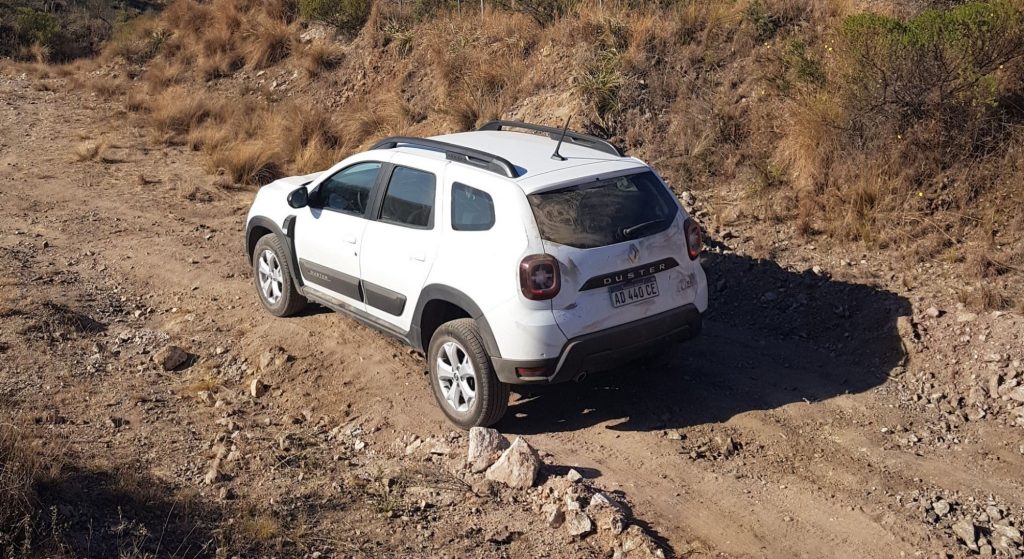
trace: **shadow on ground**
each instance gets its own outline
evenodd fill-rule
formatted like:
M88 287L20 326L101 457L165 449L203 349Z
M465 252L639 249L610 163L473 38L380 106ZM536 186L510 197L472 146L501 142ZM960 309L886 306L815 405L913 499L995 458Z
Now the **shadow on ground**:
M711 289L710 312L706 313L703 332L694 340L675 346L660 356L636 356L642 361L612 372L591 375L585 382L522 389L498 428L507 433L529 434L575 430L610 421L610 430L646 431L721 422L747 411L772 409L797 401L815 402L846 394L861 393L881 384L905 356L895 321L912 310L906 298L872 286L834 281L809 272L797 273L780 268L775 262L734 255L709 253L703 258Z
M56 479L38 485L39 514L34 523L41 538L37 538L37 552L46 548L47 556L74 557L214 557L217 546L213 529L221 512L202 504L192 495L180 493L156 479L128 470L114 472L66 467Z

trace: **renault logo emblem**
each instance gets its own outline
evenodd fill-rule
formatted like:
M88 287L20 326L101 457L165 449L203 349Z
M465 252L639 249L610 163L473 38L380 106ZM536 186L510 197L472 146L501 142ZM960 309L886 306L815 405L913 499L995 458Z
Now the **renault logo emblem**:
M630 263L635 263L638 261L640 254L640 249L634 244L632 244L629 249L627 256Z

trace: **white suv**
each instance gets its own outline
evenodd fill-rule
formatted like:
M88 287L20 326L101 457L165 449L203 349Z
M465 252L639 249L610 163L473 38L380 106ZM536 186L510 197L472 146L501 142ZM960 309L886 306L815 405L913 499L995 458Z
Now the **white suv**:
M706 277L698 261L702 232L655 172L640 160L625 156L608 142L592 136L520 122L495 121L475 131L428 138L388 138L324 172L279 180L259 190L247 219L246 245L261 303L275 316L294 315L310 300L346 314L399 339L427 355L432 391L447 417L462 428L496 423L506 411L511 384L545 384L572 380L643 356L652 347L690 338L699 332L708 297Z

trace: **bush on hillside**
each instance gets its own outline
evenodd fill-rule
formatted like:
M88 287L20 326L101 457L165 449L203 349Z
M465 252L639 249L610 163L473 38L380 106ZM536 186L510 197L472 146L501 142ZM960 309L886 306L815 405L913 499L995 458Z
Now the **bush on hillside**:
M906 120L946 113L977 113L995 106L1008 87L1020 87L1019 80L1009 84L1003 66L1024 56L1024 20L1020 11L1007 0L995 0L990 2L973 2L947 10L931 9L906 22L875 14L860 14L848 17L840 26L837 53L841 58L840 85L842 99L855 111Z
M347 33L353 34L358 32L366 22L369 16L372 5L371 0L299 0L298 4L300 17L307 20L318 21L332 25Z

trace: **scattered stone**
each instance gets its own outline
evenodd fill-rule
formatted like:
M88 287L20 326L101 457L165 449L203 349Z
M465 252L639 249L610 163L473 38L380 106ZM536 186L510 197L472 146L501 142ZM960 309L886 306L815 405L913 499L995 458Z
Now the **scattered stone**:
M600 532L606 532L616 535L621 534L625 528L625 518L620 508L610 500L603 493L595 493L592 497L586 511L596 522L597 528Z
M593 531L593 524L589 516L581 510L578 508L570 509L564 513L564 525L568 533L574 537L581 537L586 535Z
M425 442L419 437L415 437L405 448L405 453L407 456L412 454L416 452Z
M435 441L430 448L429 453L433 455L445 456L451 453L451 447L439 441Z
M210 391L204 390L200 390L196 395L200 403L211 406L215 404L216 400Z
M115 416L111 416L107 418L107 423L108 427L116 430L121 428L129 424L129 420L119 417Z
M541 463L534 449L522 438L517 437L509 447L504 451L496 462L487 469L485 474L486 478L503 483L512 487L527 488L532 487L540 469Z
M278 368L293 360L293 357L280 347L276 346L269 349L262 354L259 365L259 372L265 372Z
M926 315L932 318L936 318L940 317L944 312L933 306L928 308L925 312Z
M153 357L154 363L160 366L165 371L170 371L177 368L187 361L189 357L188 353L183 349L176 345L168 345L157 352Z
M955 535L969 547L972 551L978 551L978 547L976 539L976 527L970 519L965 518L952 525L952 529Z
M576 469L570 468L566 476L567 480L574 483L581 481L583 478L582 474L578 471Z
M822 267L816 265L812 267L812 272L816 275L823 275L824 271Z
M944 516L949 513L950 509L950 504L945 500L941 499L934 502L932 506L935 513L939 516Z
M262 381L259 377L255 377L250 384L250 395L254 398L259 398L266 394L270 387L270 386L262 382Z
M565 521L565 513L559 505L555 503L548 503L543 506L542 511L547 525L551 528L556 529L562 526Z
M977 318L977 314L969 312L963 311L957 312L956 321L962 323L966 322L974 322Z
M498 493L498 488L496 483L488 479L480 479L473 483L471 487L473 493L481 497L495 497Z
M899 316L896 321L897 331L903 343L904 348L908 353L916 351L920 339L915 326L912 320L909 316Z
M1024 402L1024 386L1018 386L1006 394L1011 399L1018 402Z
M222 458L219 455L212 460L208 469L204 476L203 481L205 485L212 485L224 479L224 475L221 469Z
M472 427L469 433L469 443L467 461L473 474L483 472L493 464L509 446L508 440L496 430L482 427Z
M728 436L723 438L716 438L716 440L719 444L719 451L723 457L728 458L735 454L738 450L738 446L732 438Z
M233 490L229 487L223 485L218 492L218 496L219 500L223 501L232 500L235 496Z

